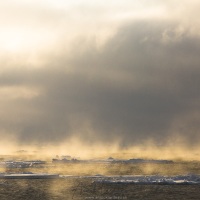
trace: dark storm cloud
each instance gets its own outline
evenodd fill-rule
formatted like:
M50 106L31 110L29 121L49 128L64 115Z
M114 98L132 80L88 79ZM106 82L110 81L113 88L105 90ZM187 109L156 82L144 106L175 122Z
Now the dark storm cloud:
M199 141L199 129L200 105L199 100L200 70L199 66L200 38L191 34L188 30L179 30L180 24L163 21L141 21L121 27L115 35L99 51L95 46L79 43L81 50L77 49L70 53L75 56L67 60L64 52L60 53L58 57L50 57L47 65L37 69L8 71L2 72L0 79L0 86L35 87L40 91L39 95L33 98L2 100L1 107L1 129L16 134L19 140L26 142L34 141L39 142L58 142L76 135L87 141L114 141L121 138L122 144L132 144L150 139L162 142L177 134L187 138L189 142L194 141Z

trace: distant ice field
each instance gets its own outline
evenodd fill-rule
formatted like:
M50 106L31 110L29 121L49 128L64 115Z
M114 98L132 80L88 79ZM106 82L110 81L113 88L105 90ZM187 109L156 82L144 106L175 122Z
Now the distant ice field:
M141 184L145 185L158 184L164 185L187 184L200 184L200 175L191 174L187 175L168 176L152 175L128 175L118 176L120 175L104 176L99 174L97 175L78 176L74 175L66 175L50 174L24 173L20 174L20 173L11 174L7 174L5 173L0 175L1 180L2 179L50 179L48 178L55 179L61 178L66 179L90 179L94 182L93 183L124 184Z

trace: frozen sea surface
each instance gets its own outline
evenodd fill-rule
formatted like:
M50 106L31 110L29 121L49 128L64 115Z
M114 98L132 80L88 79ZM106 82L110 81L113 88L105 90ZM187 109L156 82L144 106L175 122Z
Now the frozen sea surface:
M200 175L187 175L169 176L162 176L156 175L144 176L138 175L140 176L116 176L100 177L95 180L95 182L110 183L117 184L115 183L130 184L144 184L148 185L155 184L160 184L164 185L164 184L168 185L183 184L200 184Z
M141 184L145 185L158 184L166 185L185 184L199 184L200 186L200 175L191 174L187 175L168 176L152 175L124 175L118 176L120 175L104 176L99 174L95 175L80 176L72 175L65 175L51 174L39 173L41 174L34 173L28 172L30 173L24 173L6 174L4 173L0 174L0 178L3 179L55 179L60 179L58 178L67 179L89 179L93 181L93 182L115 184L119 183L124 184Z
M46 173L51 174L60 174L60 176L54 179L23 179L0 179L0 200L13 200L24 199L33 200L37 199L42 200L68 200L73 199L77 200L82 199L114 199L147 200L155 200L166 199L164 200L194 199L199 200L200 194L200 162L178 162L176 163L161 164L154 163L148 164L144 163L126 164L121 163L109 164L89 163L85 164L81 163L57 164L48 163L41 165L44 167L14 168L0 168L2 173L11 174L23 174L31 172L37 175Z

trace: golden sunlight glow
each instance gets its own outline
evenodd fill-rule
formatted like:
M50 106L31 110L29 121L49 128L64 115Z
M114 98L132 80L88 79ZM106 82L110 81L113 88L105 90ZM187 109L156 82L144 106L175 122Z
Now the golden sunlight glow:
M7 51L16 52L14 51L19 51L21 48L22 50L22 48L24 44L23 45L23 40L22 36L21 36L16 33L15 34L13 33L9 34L8 34L2 38L1 39L1 48L5 49Z
M9 52L13 52L20 51L25 48L28 48L28 46L32 46L34 43L34 41L29 40L29 35L24 32L20 30L12 29L8 30L1 31L0 43L0 47L1 49Z
M38 30L35 30L35 31L17 28L13 27L12 29L0 29L1 34L0 35L0 50L6 52L15 53L19 53L21 52L39 50L51 43L52 42L48 42L51 41L52 35L50 32L48 35L46 30L42 31Z
M35 51L46 49L49 49L50 44L55 44L64 37L66 42L66 40L71 40L78 35L89 36L93 35L99 43L105 43L100 41L106 41L107 38L114 33L117 27L124 21L139 18L148 18L152 16L163 16L165 12L164 7L159 5L153 7L149 4L146 6L138 1L126 1L126 5L120 0L110 2L108 7L106 3L98 0L94 2L89 0L85 1L81 0L73 1L67 1L61 0L55 1L51 0L43 1L33 1L27 4L28 1L20 0L18 4L10 1L6 2L0 2L0 7L2 7L2 12L0 12L0 51L15 53ZM14 6L10 7L11 2Z

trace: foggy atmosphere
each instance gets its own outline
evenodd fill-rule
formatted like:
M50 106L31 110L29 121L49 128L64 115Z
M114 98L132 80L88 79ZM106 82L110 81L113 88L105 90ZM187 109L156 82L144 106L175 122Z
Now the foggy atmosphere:
M124 0L106 1L76 0L72 1L56 0L32 0L28 1L22 0L14 1L0 1L0 143L0 199L138 199L180 199L184 193L184 199L199 199L200 169L200 100L199 86L200 82L200 31L199 14L200 2L196 0L184 0L180 2L173 0Z

